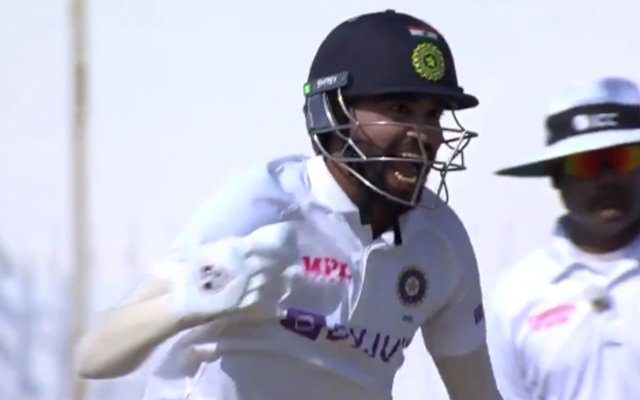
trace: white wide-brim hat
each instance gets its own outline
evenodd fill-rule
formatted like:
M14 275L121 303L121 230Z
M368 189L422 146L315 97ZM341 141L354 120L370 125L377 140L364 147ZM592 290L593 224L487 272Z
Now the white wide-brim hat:
M522 162L496 171L496 175L526 177L536 177L549 176L553 165L559 160L570 155L636 143L640 143L640 91L635 83L629 79L614 77L607 77L593 81L577 83L551 103L546 120L546 146L540 151L526 158Z

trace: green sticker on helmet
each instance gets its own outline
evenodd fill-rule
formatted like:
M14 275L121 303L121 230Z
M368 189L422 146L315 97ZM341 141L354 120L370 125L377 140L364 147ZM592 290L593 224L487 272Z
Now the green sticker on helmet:
M312 93L312 85L309 83L305 83L303 87L303 93L306 97L307 96Z

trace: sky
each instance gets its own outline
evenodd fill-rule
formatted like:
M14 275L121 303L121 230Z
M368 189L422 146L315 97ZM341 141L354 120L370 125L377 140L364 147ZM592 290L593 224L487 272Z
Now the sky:
M205 196L242 170L283 154L311 153L302 115L302 87L312 58L321 40L338 23L357 14L391 8L421 17L441 31L452 47L461 85L480 99L480 107L458 114L465 127L481 134L466 150L468 170L450 174L451 204L465 221L479 256L484 291L488 292L500 271L543 242L561 208L556 194L545 179L513 179L493 176L493 171L543 147L543 118L552 97L572 81L614 74L640 80L637 40L630 32L640 11L640 3L633 0L510 1L506 0L390 1L371 0L307 2L286 0L217 2L201 0L113 0L89 2L89 114L88 139L91 266L94 282L91 306L95 312L124 296L142 273L162 255L169 241ZM70 211L73 207L70 188L72 80L68 2L57 0L0 0L0 245L15 261L44 264L55 277L70 273ZM397 398L446 398L420 343L416 340L398 377Z

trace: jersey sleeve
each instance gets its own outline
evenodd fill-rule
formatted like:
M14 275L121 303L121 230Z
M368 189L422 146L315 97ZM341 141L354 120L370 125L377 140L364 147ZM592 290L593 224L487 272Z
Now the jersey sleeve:
M151 272L154 276L170 279L174 278L178 268L177 263L181 260L187 259L192 254L203 244L216 241L229 236L244 236L262 226L277 222L285 219L287 214L293 207L292 196L284 192L278 183L277 178L271 175L265 170L255 170L237 178L223 187L219 188L206 199L202 203L186 224L170 244L167 254L156 263Z
M438 312L424 323L421 329L425 344L433 358L460 356L471 352L486 344L486 335L483 304L483 297L480 283L478 267L475 251L465 228L455 214L451 230L449 244L449 254L452 265L451 269L457 273L456 281L453 288L453 294Z

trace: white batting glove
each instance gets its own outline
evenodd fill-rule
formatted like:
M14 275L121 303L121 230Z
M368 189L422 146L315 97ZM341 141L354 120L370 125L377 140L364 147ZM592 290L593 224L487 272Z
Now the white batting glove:
M288 273L292 273L300 262L295 232L290 222L285 222L261 227L245 237L232 237L201 246L193 260L189 262L184 272L174 284L173 292L174 296L173 307L179 318L189 320L206 322L211 321L223 315L232 314L236 317L253 319L272 318L278 316L280 312L278 305L287 288L286 284Z

